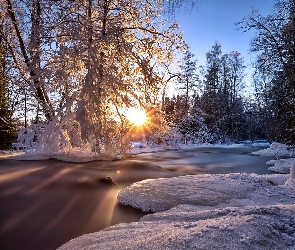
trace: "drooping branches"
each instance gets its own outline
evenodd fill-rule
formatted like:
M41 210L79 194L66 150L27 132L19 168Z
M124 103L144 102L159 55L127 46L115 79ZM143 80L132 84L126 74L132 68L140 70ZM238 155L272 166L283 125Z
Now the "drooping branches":
M146 107L159 104L160 93L170 76L170 70L174 76L172 63L176 61L176 54L181 52L186 47L176 24L161 19L163 4L161 0L147 1L100 0L72 1L29 0L25 5L22 1L0 0L4 4L0 7L8 21L6 27L5 34L17 72L23 79L24 84L33 92L50 124L52 132L55 125L58 129L62 126L67 134L69 124L64 121L68 117L75 121L75 125L79 130L80 142L84 145L89 144L93 152L101 152L116 143L118 132L117 128L123 131L122 124L127 125L126 118L123 113L126 108L133 106ZM7 34L10 27L14 28L13 33ZM26 19L20 19L22 14Z

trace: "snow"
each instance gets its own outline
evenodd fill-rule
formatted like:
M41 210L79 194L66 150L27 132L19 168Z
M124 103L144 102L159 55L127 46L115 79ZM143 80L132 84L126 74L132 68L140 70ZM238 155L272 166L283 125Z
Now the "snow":
M199 211L196 207L189 205L180 205L168 211L154 214L143 217L138 223L116 225L95 233L87 234L73 240L58 248L58 250L74 249L173 249L230 249L241 250L250 249L254 250L271 249L294 249L295 236L294 235L295 229L294 206L252 207L219 209L203 211Z
M208 207L220 208L230 206L246 206L250 205L254 206L269 205L269 204L276 205L278 200L282 200L282 204L292 204L295 200L295 193L288 187L283 184L288 180L288 175L270 175L242 174L208 174L204 175L189 175L171 178L152 180L146 180L135 183L121 191L118 196L119 202L125 205L129 205L147 212L151 211L156 212L168 210L177 205L182 204L192 204L196 206L201 210L205 209Z
M287 174L285 173L290 173L290 169L292 164L294 160L294 158L290 158L286 159L272 160L266 162L266 164L273 165L273 166L268 168L268 170L278 173Z
M74 148L72 149L66 153L62 152L56 152L44 151L40 150L36 151L25 152L14 155L11 155L11 158L17 160L38 160L55 159L67 162L88 162L96 160L113 160L118 158L108 154L97 154L93 152L85 151L84 151L79 148Z
M138 222L127 224L119 224L94 233L84 235L72 240L61 246L58 250L77 249L209 249L251 249L255 250L270 249L295 249L295 188L294 181L288 174L282 175L277 174L260 176L255 174L229 174L225 175L192 175L141 181L123 189L117 197L122 204L127 204L145 211L156 211L156 213L145 216Z
M118 201L124 205L129 205L144 211L151 211L156 213L145 216L138 222L114 225L98 232L80 236L61 246L58 250L75 249L220 249L274 249L295 250L295 160L285 160L279 164L284 163L291 170L291 174L258 175L254 174L221 174L189 175L176 177L144 180L133 184L121 190L118 196ZM58 158L67 161L89 161L101 156L82 151L78 148L74 148L67 154L48 153L46 152L27 155L21 154L13 157L20 159L31 159ZM209 145L184 145L183 148L193 147L226 147L223 145ZM11 156L12 152L0 152L4 156ZM227 147L240 147L241 144L226 146ZM268 151L280 148L281 147L271 147ZM134 148L147 150L147 148L134 147ZM272 165L278 161L271 161ZM157 150L161 150L160 146Z
M280 157L289 157L294 156L294 151L288 147L288 145L275 142L273 142L270 146L270 147L265 149L254 152L252 152L252 155L263 156L273 156L277 158L276 160L270 160L265 163L269 165L274 165L270 167L269 166L268 170L278 173L285 174L290 172L291 165L293 164L295 158L277 159Z
M4 151L0 151L0 156L5 157L9 157L18 160L39 160L54 159L61 160L67 162L88 162L96 160L113 160L122 158L125 155L118 155L106 153L99 153L91 152L91 149L87 148L82 149L79 147L75 147L70 149L65 152L57 150L49 150L40 148L36 149L27 149L24 151L18 150ZM150 153L168 150L188 149L209 147L232 148L241 147L245 146L242 144L233 144L229 145L219 144L210 144L206 143L202 144L176 145L154 145L152 146L142 141L137 142L133 140L131 149L127 151L127 155L134 155L142 153Z
M291 156L294 154L293 150L288 149L288 145L275 142L271 144L269 148L263 149L258 151L252 152L252 155L263 156L273 156L277 157L286 156L290 157Z

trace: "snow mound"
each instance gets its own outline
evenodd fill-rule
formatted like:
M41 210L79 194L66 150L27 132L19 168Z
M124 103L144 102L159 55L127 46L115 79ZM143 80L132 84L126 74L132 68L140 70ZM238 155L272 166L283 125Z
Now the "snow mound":
M252 155L265 156L273 156L278 157L285 156L289 156L289 157L293 155L294 154L293 150L288 149L288 145L275 142L273 142L270 146L269 148L263 149L258 151L252 152Z
M105 249L184 249L207 249L205 250L225 249L246 250L244 249L259 250L281 250L294 249L295 241L295 221L294 217L295 205L283 206L284 205L275 206L269 206L215 209L204 211L199 211L197 207L190 205L181 205L167 211L145 216L139 222L128 224L120 224L110 227L98 232L84 235L72 240L58 248L58 250Z
M290 173L290 169L294 161L294 158L287 158L289 159L272 160L271 160L265 163L269 165L273 165L273 166L268 168L268 170L278 173L280 173L285 174Z
M81 150L76 148L66 153L62 152L35 151L37 152L32 151L28 153L24 153L10 157L13 159L18 160L39 160L54 159L63 161L68 162L77 162L75 163L84 162L89 162L97 160L107 160L107 161L116 159L119 157L115 157L109 154L97 154L94 152L85 152Z
M287 148L288 146L288 145L276 142L272 142L274 143L271 143L270 148Z
M262 156L290 156L290 152L291 153L288 149L284 148L267 148L265 149L264 149L250 153L253 155Z
M284 184L290 175L264 175L264 176L253 174L207 174L205 175L191 175L169 178L162 178L154 180L146 180L135 183L121 190L117 197L120 203L124 205L128 205L142 210L155 212L167 210L179 204L191 204L196 206L200 209L217 208L232 206L254 206L267 205L271 204L275 205L279 203L284 204L292 204L295 200L295 195L294 191Z

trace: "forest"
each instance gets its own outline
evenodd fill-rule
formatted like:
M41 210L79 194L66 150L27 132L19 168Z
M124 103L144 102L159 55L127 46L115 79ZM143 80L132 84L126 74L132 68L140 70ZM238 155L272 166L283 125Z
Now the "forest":
M277 0L272 12L265 16L253 11L236 25L241 31L256 30L250 45L250 51L256 57L252 79L253 94L246 95L244 78L246 67L242 56L237 50L224 54L220 43L217 40L206 54L206 65L198 65L197 58L187 46L177 22L171 14L164 20L163 13L172 13L183 4L188 9L196 7L194 1L133 0L67 0L63 1L45 0L0 0L0 129L1 149L10 149L13 141L18 140L19 145L25 145L26 149L67 152L74 148L98 153L124 154L136 136L143 137L150 143L235 143L241 140L267 139L293 145L295 140L295 0ZM136 124L128 117L127 113L130 108L141 110L146 117L142 125ZM171 85L176 86L173 96L167 95L168 89Z

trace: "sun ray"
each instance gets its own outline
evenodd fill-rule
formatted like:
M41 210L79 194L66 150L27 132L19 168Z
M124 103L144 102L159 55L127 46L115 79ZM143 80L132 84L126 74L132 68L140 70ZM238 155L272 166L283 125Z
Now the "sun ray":
M137 108L129 108L125 114L126 118L132 123L137 126L141 126L142 125L146 122L147 118L146 113L143 109Z

